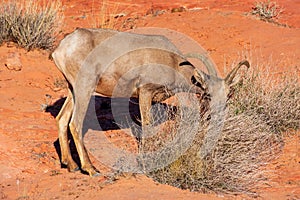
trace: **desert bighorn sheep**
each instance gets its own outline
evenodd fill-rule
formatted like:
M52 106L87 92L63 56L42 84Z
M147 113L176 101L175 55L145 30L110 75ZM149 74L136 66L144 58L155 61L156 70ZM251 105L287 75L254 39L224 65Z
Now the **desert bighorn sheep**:
M178 86L189 88L189 92L202 94L207 91L208 87L206 83L207 79L211 79L210 76L216 76L216 72L206 63L210 75L208 75L197 69L187 61L186 57L164 36L150 35L144 35L101 29L78 29L63 39L57 48L52 54L54 61L58 68L64 75L69 85L67 97L63 106L56 118L58 124L59 134L59 139L61 150L61 162L66 165L70 171L75 171L79 169L78 165L74 162L71 155L67 135L68 128L69 128L75 143L79 156L81 164L81 169L89 173L91 177L99 174L92 164L84 146L82 132L83 121L91 97L93 92L110 97L126 97L131 96L139 98L139 104L141 115L142 127L150 123L149 110L153 100L160 101L164 100L175 92ZM225 79L217 79L220 83L225 85L229 89L233 84L237 82L234 78L236 73L242 64L249 67L249 63L245 61L240 63ZM192 57L202 58L195 55L189 55ZM170 92L165 95L165 88ZM157 66L163 66L158 69Z

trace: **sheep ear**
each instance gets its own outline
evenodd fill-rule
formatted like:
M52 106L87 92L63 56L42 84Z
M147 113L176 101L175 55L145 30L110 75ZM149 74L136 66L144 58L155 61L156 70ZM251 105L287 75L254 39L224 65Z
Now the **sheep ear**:
M207 81L206 83L207 77L207 75L203 72L201 70L195 69L194 72L194 76L196 82L198 82L193 84L198 85L196 86L200 87L205 90L209 87L207 87Z

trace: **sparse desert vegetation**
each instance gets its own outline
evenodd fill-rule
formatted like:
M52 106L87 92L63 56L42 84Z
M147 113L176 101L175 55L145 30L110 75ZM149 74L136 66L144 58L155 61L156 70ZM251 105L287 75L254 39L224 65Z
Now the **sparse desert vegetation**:
M61 30L61 26L63 21L63 17L61 3L59 0L49 2L38 0L39 1L27 0L15 1L17 0L6 1L2 0L0 7L0 23L1 27L0 34L0 45L4 42L12 42L16 43L20 46L28 50L37 48L42 49L49 49L53 47L56 37Z
M298 76L293 70L279 75L270 73L264 73L258 70L260 66L257 66L248 73L242 83L236 87L234 96L229 102L227 116L225 120L221 138L219 140L216 148L210 157L203 159L199 156L203 138L206 133L209 122L202 119L202 124L190 148L174 162L164 168L153 171L148 174L152 178L160 183L169 184L184 189L189 189L193 191L203 191L212 190L217 192L234 193L243 193L255 195L255 189L266 180L264 166L278 156L283 146L283 136L287 131L292 132L299 129L300 121L300 84ZM149 139L145 149L153 150L162 148L162 145L156 141L164 141L167 136L176 137L176 134L188 134L191 124L185 123L180 130L175 129L165 128L162 130L169 130L155 138ZM179 120L190 121L188 120L196 117L191 112L180 114L180 116L187 116L186 118L177 116ZM173 150L175 155L178 149L174 146Z
M254 6L252 11L251 14L256 15L262 20L269 21L271 22L276 20L283 11L283 8L280 6L275 2L268 0L266 1L262 1L256 2L255 6Z
M299 199L299 145L300 107L299 62L299 16L294 9L298 4L290 4L283 1L277 3L270 1L240 1L238 5L234 5L225 0L189 2L183 5L181 1L168 1L164 3L158 0L154 0L152 5L145 1L138 0L130 5L127 1L115 2L104 0L99 5L97 1L62 0L60 1L2 0L0 8L0 76L0 199L100 199L146 199L150 197L156 199L234 199L240 199L256 197L278 199ZM127 30L139 27L162 27L176 30L192 37L209 50L219 67L224 61L224 57L228 58L227 67L236 57L236 52L246 51L249 43L265 58L273 55L272 59L287 62L283 64L269 64L269 68L258 64L251 66L242 83L236 86L234 96L229 100L222 134L212 154L204 159L199 156L203 138L209 125L209 109L202 117L195 137L187 151L179 156L177 147L171 148L168 154L178 158L166 166L147 173L148 178L143 175L110 175L111 171L98 160L91 160L104 175L93 179L81 173L69 173L61 166L55 119L55 113L60 109L66 93L66 83L44 51L27 51L35 49L51 50L55 45L59 35L67 34L77 27L91 27ZM146 138L142 151L155 151L180 134L179 140L185 137L185 134L194 130L191 124L198 124L193 105L178 107L179 112L175 112L173 105L168 107L153 106L161 111L154 113L153 120L157 122L151 125L153 136ZM5 68L6 59L13 52L18 52L22 66L19 71ZM122 134L122 130L108 130L111 144L131 145ZM242 13L251 9L251 5L255 5L250 13L265 21L292 24L290 28L273 26L253 20ZM54 112L40 112L40 103L45 103L45 108L56 101ZM17 48L13 45L2 45L10 41L22 48ZM163 15L156 14L163 10Z

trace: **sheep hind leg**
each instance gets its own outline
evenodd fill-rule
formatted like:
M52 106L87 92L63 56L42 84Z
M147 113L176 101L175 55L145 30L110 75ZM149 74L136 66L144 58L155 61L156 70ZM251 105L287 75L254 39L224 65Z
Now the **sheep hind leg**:
M67 167L70 172L74 172L79 170L79 168L75 161L73 160L70 149L68 138L68 125L70 120L74 105L71 91L69 91L68 95L64 103L64 104L56 118L59 132L59 142L61 150L61 162L62 164L67 166Z
M90 160L87 152L83 142L82 133L78 131L76 126L74 122L73 123L71 119L70 128L70 130L72 134L76 147L78 154L80 158L81 165L81 169L86 172L91 176L98 176L101 174L97 170L92 164Z
M96 81L97 81L96 77L89 74L82 74L82 76L78 76L77 83L78 83L74 89L74 107L72 117L69 124L69 127L74 140L81 164L81 169L86 172L91 176L99 176L100 174L92 164L86 149L84 145L83 136L83 131L82 129L84 125L84 120L86 113L88 109L89 103L92 95L95 90ZM90 79L86 79L86 77L95 77Z

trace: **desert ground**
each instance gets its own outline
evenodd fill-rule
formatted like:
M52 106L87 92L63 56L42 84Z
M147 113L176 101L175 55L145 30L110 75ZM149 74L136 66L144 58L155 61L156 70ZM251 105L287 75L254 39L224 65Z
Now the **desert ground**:
M58 136L55 118L51 112L43 112L42 107L46 104L50 105L66 96L67 91L61 82L62 76L49 56L49 51L37 50L29 51L19 48L14 44L10 43L0 46L0 199L7 199L177 199L251 199L255 197L239 194L224 194L192 192L157 183L144 175L139 175L128 174L117 177L113 180L109 181L103 176L92 178L85 174L79 172L69 173L66 168L61 167L59 156L56 150ZM126 23L120 24L128 28L155 27L165 28L182 33L192 38L208 51L216 64L222 77L225 70L245 56L249 58L253 66L271 65L273 73L280 73L286 70L291 66L299 66L300 60L300 0L277 0L278 4L284 9L275 23L265 22L254 16L249 14L256 1L252 0L212 1L214 0L194 1L183 0L165 1L153 0L149 1L137 0L118 0L118 14L122 12L122 19L129 19ZM257 191L259 199L300 199L300 132L284 138L285 145L279 157L267 165L269 169L273 170L266 185ZM59 40L66 34L72 32L77 27L94 27L101 12L101 5L98 1L76 0L62 0L63 12L65 17ZM92 159L96 167L103 172L111 171L96 160ZM190 48L183 43L182 48ZM121 27L119 23L115 26ZM118 138L113 139L120 142Z

